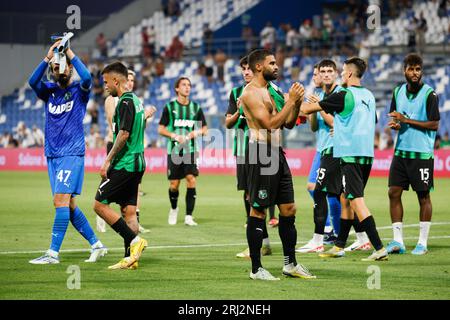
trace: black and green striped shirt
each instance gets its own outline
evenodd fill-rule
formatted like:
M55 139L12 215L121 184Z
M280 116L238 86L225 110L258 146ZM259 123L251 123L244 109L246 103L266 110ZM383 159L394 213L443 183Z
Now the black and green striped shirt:
M114 158L111 165L116 170L125 170L129 172L140 172L145 171L144 144L145 117L144 113L144 109L140 100L133 92L125 92L120 98L118 102L112 119L113 131L113 142L115 143L119 131L123 130L129 132L129 137L125 145Z
M233 142L233 155L241 157L245 156L245 152L249 141L249 130L242 107L239 110L239 117L234 127L235 132ZM227 113L233 115L238 111L237 106L237 100L242 94L245 85L241 85L243 86L233 88L230 93L229 102Z
M159 124L165 126L167 130L181 136L186 136L191 132L195 130L200 130L202 127L207 125L205 117L199 104L195 102L191 101L186 105L183 105L176 100L173 100L165 105ZM189 141L182 145L175 141L169 139L167 146L167 150L169 154L175 153L180 154L187 152L191 153L198 152L198 146L194 138L189 140Z

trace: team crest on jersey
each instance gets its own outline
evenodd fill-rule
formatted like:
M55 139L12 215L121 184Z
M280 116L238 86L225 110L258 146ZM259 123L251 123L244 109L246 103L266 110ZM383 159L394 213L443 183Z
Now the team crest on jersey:
M262 200L266 199L268 196L267 190L259 190L258 193L258 198Z
M69 91L65 93L64 98L66 101L71 99L72 97L72 93Z

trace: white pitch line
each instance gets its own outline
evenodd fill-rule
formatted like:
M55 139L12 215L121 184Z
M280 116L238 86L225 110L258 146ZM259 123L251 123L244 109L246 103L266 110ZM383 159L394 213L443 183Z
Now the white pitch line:
M241 246L245 246L249 244L246 241L241 243L221 244L205 244L183 245L172 245L152 246L148 246L147 249L167 249L171 248L173 249L182 248L203 248L218 247ZM37 254L45 252L41 250L36 250L34 251L0 251L0 255L17 254ZM89 252L91 249L64 249L59 251L63 253ZM449 239L450 236L429 236L428 239ZM450 222L436 222L431 225L449 225ZM123 250L123 247L117 248L108 248L109 251L116 251ZM413 240L418 239L418 237L404 237L404 240ZM403 227L410 227L419 226L418 224L404 225ZM389 226L385 226L383 227L377 228L378 230L383 229L388 229L393 227ZM309 241L297 242L298 245L305 244ZM382 238L383 241L392 240L392 238ZM271 241L271 244L282 244L279 242Z
M450 222L433 222L432 221L431 226L442 225L450 225ZM403 228L409 228L418 227L421 225L417 224L407 224L409 225L404 225ZM377 227L377 230L383 230L392 229L392 224L391 226L387 226ZM355 231L353 230L348 234L351 235L355 234Z

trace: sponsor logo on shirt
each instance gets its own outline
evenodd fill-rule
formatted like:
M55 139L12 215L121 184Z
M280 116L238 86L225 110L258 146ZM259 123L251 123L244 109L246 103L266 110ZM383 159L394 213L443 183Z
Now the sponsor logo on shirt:
M194 127L196 121L192 120L176 119L174 123L174 126L177 127L190 127L190 128Z
M48 108L49 112L52 114L61 114L64 112L69 112L72 110L73 106L73 100L71 101L69 101L63 104L58 105L54 105L50 102L49 101Z

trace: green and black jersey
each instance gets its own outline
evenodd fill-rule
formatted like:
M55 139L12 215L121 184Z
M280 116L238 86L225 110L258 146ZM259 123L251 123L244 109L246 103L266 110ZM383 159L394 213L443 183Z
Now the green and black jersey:
M249 140L248 126L244 115L243 108L239 108L239 117L234 127L235 131L233 143L233 155L236 156L243 157L245 154L245 150ZM242 94L245 85L241 85L243 86L233 88L230 94L229 100L229 104L228 108L227 113L233 115L237 110L237 100Z
M249 141L249 132L247 122L245 118L244 112L242 106L239 110L239 117L234 127L235 131L234 139L233 144L233 155L239 157L244 157ZM284 96L281 90L277 86L270 82L269 82L268 86L268 90L274 101L278 112L281 110L285 103ZM237 99L241 96L244 89L246 85L241 85L243 86L233 88L230 94L229 101L229 105L226 114L230 114L233 115L237 110Z
M112 119L113 131L113 142L115 143L118 133L122 130L126 131L130 134L125 146L120 151L112 161L111 167L116 170L120 170L123 169L129 172L141 172L145 171L144 144L145 117L144 113L144 109L138 97L133 92L125 92L120 98L118 102Z
M202 127L207 125L203 111L198 103L191 101L186 105L183 105L176 100L173 100L165 105L159 124L165 126L167 130L181 136L186 136L191 132L195 130L200 130ZM182 154L186 152L191 153L198 152L198 145L194 139L191 139L183 145L181 145L176 141L168 139L167 148L168 154Z

